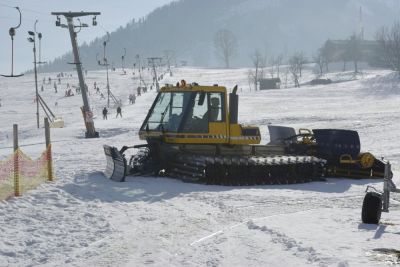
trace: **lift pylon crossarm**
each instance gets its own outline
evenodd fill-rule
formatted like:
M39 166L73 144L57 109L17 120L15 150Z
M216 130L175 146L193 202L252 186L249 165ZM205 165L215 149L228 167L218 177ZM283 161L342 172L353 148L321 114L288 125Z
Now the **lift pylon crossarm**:
M70 17L76 17L89 16L93 15L94 16L101 15L101 13L99 12L51 12L51 15L61 16Z

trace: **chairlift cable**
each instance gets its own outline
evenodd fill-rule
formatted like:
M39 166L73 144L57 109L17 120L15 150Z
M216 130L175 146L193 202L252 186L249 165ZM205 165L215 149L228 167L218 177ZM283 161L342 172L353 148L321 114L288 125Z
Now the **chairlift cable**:
M52 16L47 13L31 9L25 8L21 8L19 9L23 11L35 13L43 15ZM5 2L0 1L0 6L11 8L15 8L16 7L9 5L3 3Z

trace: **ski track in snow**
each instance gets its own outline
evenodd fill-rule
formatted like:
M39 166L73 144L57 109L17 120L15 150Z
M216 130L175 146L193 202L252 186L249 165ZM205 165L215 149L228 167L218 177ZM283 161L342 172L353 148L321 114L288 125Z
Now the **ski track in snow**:
M84 139L80 110L81 96L61 97L52 91L52 85L46 85L42 95L56 114L64 118L66 125L65 129L52 129L54 167L56 179L54 183L46 183L18 198L0 202L0 266L304 266L383 266L395 263L390 257L375 256L379 248L394 249L400 235L400 197L392 194L391 212L383 215L380 226L368 226L360 222L361 205L366 185L382 188L379 180L358 180L336 179L305 184L249 187L211 186L185 183L173 179L150 177L128 177L126 183L116 183L106 180L102 174L105 164L102 145L109 144L117 146L139 144L137 132L155 96L154 90L138 97L135 105L127 105L127 97L138 84L128 76L120 76L118 71L110 74L111 89L115 95L123 99L123 119L115 119L115 109L111 108L108 122L101 120L101 110L106 102L91 91L90 101L94 108L95 124L101 135L100 139ZM268 123L297 127L356 129L360 134L362 147L379 156L383 155L392 161L396 181L399 185L399 168L398 127L400 93L396 75L388 71L368 70L356 80L328 85L257 92L248 92L247 69L221 70L181 68L174 70L174 76L165 78L162 83L174 83L181 79L202 84L219 84L231 88L238 83L240 96L239 121L260 126L264 143L269 141L266 130ZM36 130L34 117L30 112L36 107L31 101L34 95L32 74L21 78L11 81L0 77L1 116L7 116L7 120L0 120L0 160L8 156L12 148L12 121L20 124L20 141L23 151L36 158L44 148L43 129ZM95 80L103 91L105 80L103 71L92 71L86 79L89 89ZM332 73L327 77L345 80L352 77L351 73ZM75 77L62 79L60 93L67 83L76 83ZM310 70L305 70L303 83L314 77ZM40 74L39 78L52 76L56 74ZM14 87L20 90L8 92Z

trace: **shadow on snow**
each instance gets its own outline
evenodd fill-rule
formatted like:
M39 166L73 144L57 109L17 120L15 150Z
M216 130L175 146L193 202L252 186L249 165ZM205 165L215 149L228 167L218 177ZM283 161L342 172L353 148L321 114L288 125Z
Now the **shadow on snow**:
M245 189L246 190L296 190L329 193L341 193L345 192L353 185L363 185L374 182L378 182L379 180L364 179L362 180L338 179L329 179L326 181L299 184L244 186L229 186L209 185L189 183L174 179L162 177L127 177L126 182L120 183L109 180L100 172L83 173L85 172L76 173L73 183L64 185L60 188L80 199L87 200L99 200L105 202L129 202L142 201L152 203L166 200L192 193L203 192L222 192ZM362 196L362 191L359 195Z

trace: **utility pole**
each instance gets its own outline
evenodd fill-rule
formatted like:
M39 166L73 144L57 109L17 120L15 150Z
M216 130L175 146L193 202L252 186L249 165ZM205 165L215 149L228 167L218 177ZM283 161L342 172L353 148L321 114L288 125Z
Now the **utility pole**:
M109 75L108 65L109 66L106 56L106 49L107 41L108 43L110 39L109 34L109 32L107 32L107 40L103 42L103 62L102 62L96 58L98 62L98 65L107 67L106 68L107 88L107 106L109 109L110 105L110 92ZM96 56L97 58L97 53Z
M136 61L138 65L139 81L139 87L142 87L142 82L143 84L147 89L147 85L144 80L142 76L142 66L141 59L139 54L137 54L136 57Z
M36 114L37 120L37 128L39 128L40 127L39 122L39 99L38 94L37 75L37 70L36 51L36 43L35 32L31 31L28 31L29 36L31 36L32 37L28 37L28 41L32 43L33 43L34 65L35 83L35 99L37 106ZM36 20L35 24L36 26L36 22L37 22Z
M169 75L170 73L170 77L172 77L173 76L171 68L171 61L174 56L174 51L172 50L165 50L164 52L164 56L167 64Z
M161 63L162 58L158 57L150 57L152 58L148 58L148 64L151 65L153 70L155 82L156 82L156 89L157 93L159 91L159 87L158 78L156 70L156 61L159 61Z
M122 70L123 74L126 74L124 67L124 61L126 54L126 48L122 48L124 49L124 55L121 56L122 66Z
M39 58L39 62L37 62L36 51L36 35L38 36L39 40L39 52L40 50L40 43L42 36L42 35L39 31L39 34L36 29L36 25L38 22L38 20L36 20L34 26L34 32L28 30L28 34L32 37L27 38L29 42L33 43L34 63L35 84L35 99L37 106L36 116L37 118L37 128L41 127L40 126L40 122L39 117L40 117L39 110L40 96L39 98L37 79L37 65L45 63L46 62L41 62Z
M80 61L77 40L77 34L74 29L75 28L73 20L76 17L89 16L93 16L93 26L97 26L96 17L98 15L100 15L100 12L52 12L51 14L57 16L56 26L59 26L70 29L69 30L74 57L74 63L76 66L81 92L83 103L82 111L87 132L85 134L85 138L94 138L99 137L99 133L95 130L92 111L91 111L87 95L86 88L82 71L82 64ZM67 21L67 25L61 24L59 16L64 16ZM86 24L81 24L81 26L76 26L80 28L89 26Z
M37 35L39 39L39 62L36 63L39 64L44 64L47 62L42 62L41 59L41 44L42 34L41 32L37 32L36 27L37 22L38 24L38 20L36 20L34 26L34 30Z

